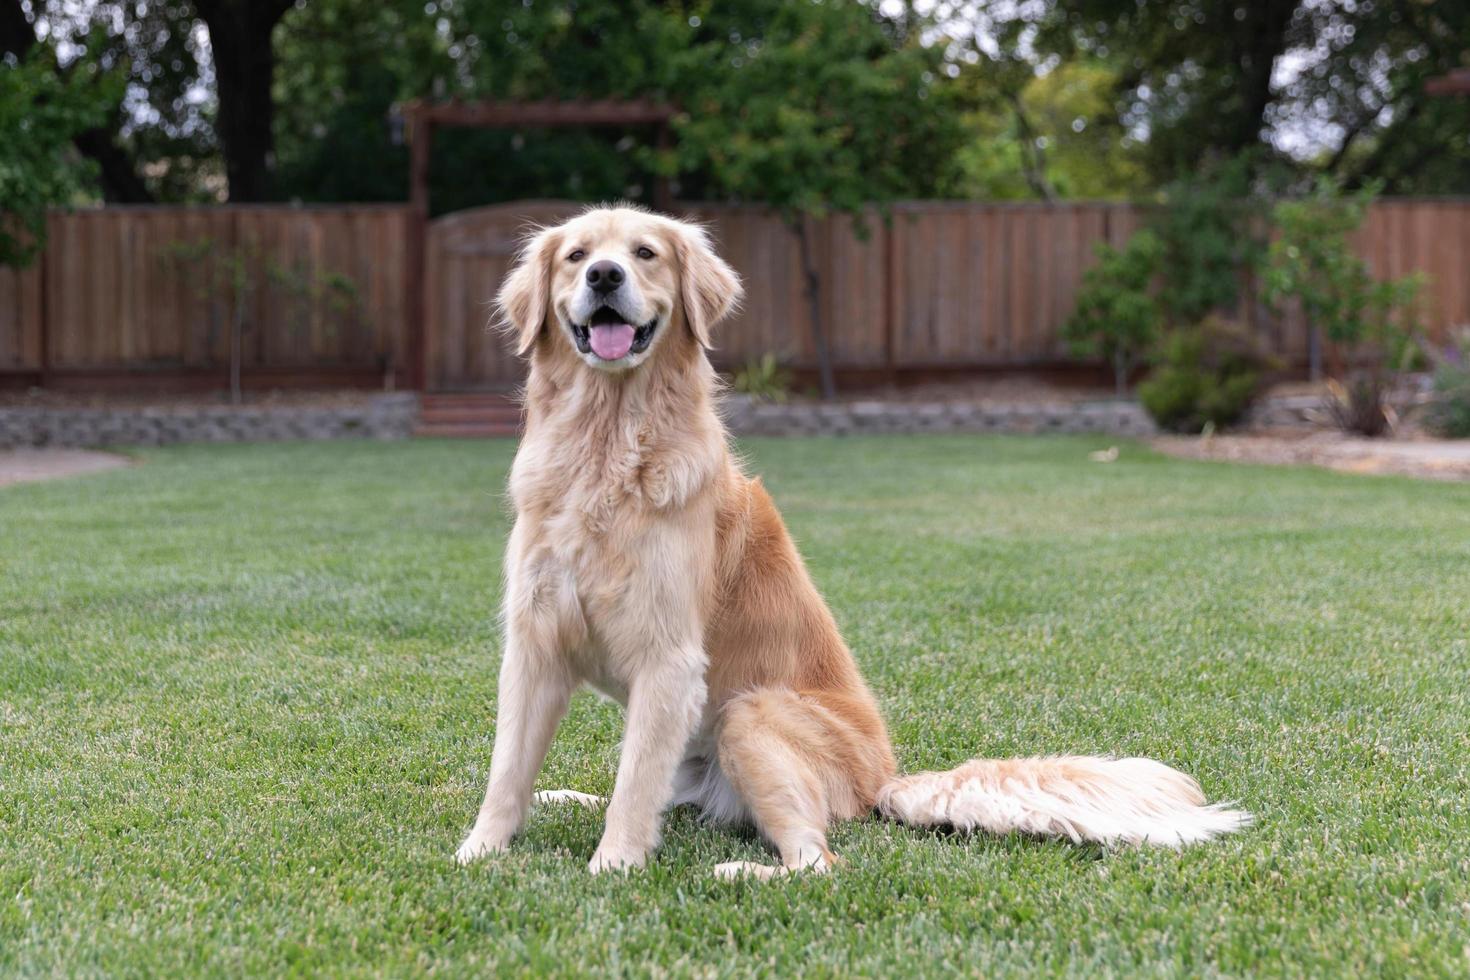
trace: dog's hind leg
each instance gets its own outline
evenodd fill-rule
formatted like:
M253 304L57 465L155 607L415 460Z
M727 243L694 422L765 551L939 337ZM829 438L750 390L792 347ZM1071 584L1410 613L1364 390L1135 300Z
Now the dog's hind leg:
M779 867L743 862L720 864L714 871L723 878L750 875L764 879L795 870L827 871L837 860L828 847L826 831L829 820L854 817L872 805L860 799L861 774L853 772L852 742L862 737L828 708L791 690L758 690L732 699L723 709L717 744L720 766L749 811L759 831L777 848L781 863Z

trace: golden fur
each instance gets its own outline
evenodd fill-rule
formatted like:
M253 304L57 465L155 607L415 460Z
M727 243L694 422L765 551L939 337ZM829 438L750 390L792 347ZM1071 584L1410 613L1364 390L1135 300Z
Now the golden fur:
M714 402L717 381L705 354L714 327L740 299L740 282L698 227L629 208L603 208L536 233L500 292L499 305L519 351L530 356L525 432L509 482L517 517L506 554L505 649L500 678L500 713L486 799L457 857L463 862L506 847L524 819L537 771L574 687L588 684L627 705L627 729L603 838L590 862L593 871L641 865L657 845L661 812L673 803L692 802L717 819L750 819L776 847L782 867L728 864L721 871L768 876L784 869L830 867L826 825L879 808L897 820L1103 839L1183 843L1240 825L1245 815L1204 805L1192 779L1148 760L1065 759L974 762L951 773L900 777L878 708L766 490L733 460ZM619 297L630 321L657 323L650 345L611 364L578 346L573 328L597 302L585 271L599 261L616 262L628 275ZM560 792L538 799L599 802L582 794Z

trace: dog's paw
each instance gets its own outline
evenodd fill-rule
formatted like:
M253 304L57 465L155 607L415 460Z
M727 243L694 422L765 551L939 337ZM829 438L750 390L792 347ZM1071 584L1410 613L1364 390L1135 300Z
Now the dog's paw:
M464 866L489 855L506 851L509 842L500 835L494 835L480 831L476 828L466 837L455 853L455 860L459 865Z
M619 848L604 844L595 851L588 867L591 874L599 874L611 871L626 871L641 867L645 864L648 856L648 851Z

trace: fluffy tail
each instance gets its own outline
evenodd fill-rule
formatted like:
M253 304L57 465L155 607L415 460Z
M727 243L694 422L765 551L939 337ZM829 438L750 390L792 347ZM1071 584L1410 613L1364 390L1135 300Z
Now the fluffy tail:
M948 772L926 772L896 778L881 789L876 803L882 815L915 826L949 826L964 831L980 830L999 834L1016 832L1106 843L1143 843L1174 847L1209 839L1248 825L1252 815L1220 803L1207 805L1195 779L1152 759L1055 756L998 760L976 759Z

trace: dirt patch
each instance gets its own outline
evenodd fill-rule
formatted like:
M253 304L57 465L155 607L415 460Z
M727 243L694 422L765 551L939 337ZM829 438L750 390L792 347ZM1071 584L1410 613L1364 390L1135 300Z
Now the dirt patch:
M1349 437L1334 433L1313 433L1305 435L1220 435L1208 437L1163 436L1152 440L1153 448L1168 455L1184 458L1249 463L1320 466L1347 472L1375 474L1391 474L1442 480L1470 480L1470 440L1378 440Z
M117 454L85 450L61 449L18 449L0 452L0 487L18 483L31 482L104 471L130 465L131 459Z

